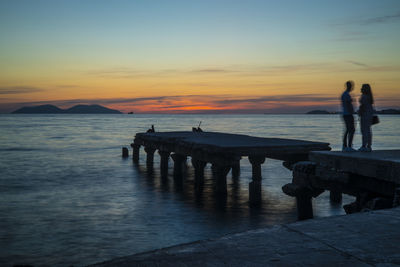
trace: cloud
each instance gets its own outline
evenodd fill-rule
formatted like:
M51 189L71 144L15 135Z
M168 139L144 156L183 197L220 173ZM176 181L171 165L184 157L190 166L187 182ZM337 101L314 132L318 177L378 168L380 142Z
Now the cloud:
M0 94L20 94L33 93L37 92L44 91L44 89L35 87L27 86L14 86L10 87L0 87Z
M353 19L355 18L348 19L344 19L339 22L328 24L331 26L337 27L341 27L345 26L346 27L351 25L366 26L376 24L380 24L387 23L396 22L400 20L400 10L399 12L386 15L376 16L375 17L359 18Z
M168 69L152 70L148 70L142 69L142 70L125 67L119 67L117 68L109 68L97 70L93 70L87 71L85 73L92 76L112 78L121 78L125 79L141 77L166 76L176 75L183 74L213 74L231 73L239 71L231 69L213 68L186 69Z
M231 73L238 72L238 70L229 69L215 68L205 68L203 69L197 69L190 71L193 73Z
M339 97L333 96L321 96L310 94L298 94L296 95L285 95L263 96L255 98L232 99L216 100L215 103L227 105L230 104L244 104L267 103L277 103L275 104L284 103L288 103L293 102L291 103L312 102L337 102Z
M73 99L49 101L28 102L20 103L10 103L0 109L0 112L10 112L23 106L51 104L64 108L79 104L98 104L121 110L126 112L133 111L136 113L302 113L314 109L325 109L331 111L338 111L340 103L339 96L334 95L303 94L244 97L226 94L222 95L181 95L131 98L88 99ZM376 96L376 102L380 109L387 107L396 107L400 101L400 96L382 98Z
M124 67L120 67L118 68L110 68L95 70L91 70L84 72L86 74L92 76L100 77L113 78L131 78L141 76L149 75L146 71L142 71Z
M349 60L347 61L345 62L347 62L354 65L364 67L370 67L368 65L360 62Z
M360 24L364 25L379 24L391 22L400 20L400 12L397 13L389 15L381 16L370 18L364 19L359 21L360 23Z
M346 41L344 42L352 41L356 41L375 40L376 36L372 34L370 26L382 24L393 23L397 23L400 19L400 12L397 13L386 15L372 17L352 19L344 19L340 22L328 25L336 29L341 31L338 36L332 39L334 41Z
M155 78L176 76L183 75L207 75L205 74L214 75L233 75L242 77L247 76L262 76L269 75L273 76L285 74L289 72L295 73L308 72L331 72L334 67L334 64L328 62L326 63L294 64L288 65L278 65L270 66L254 65L228 66L224 67L198 68L172 69L149 70L143 69L142 70L129 68L128 67L112 68L86 71L84 74L103 78L120 79L129 79L145 77ZM200 82L197 86L201 86Z
M80 86L76 85L72 85L67 84L63 85L57 85L54 87L61 88L80 88Z

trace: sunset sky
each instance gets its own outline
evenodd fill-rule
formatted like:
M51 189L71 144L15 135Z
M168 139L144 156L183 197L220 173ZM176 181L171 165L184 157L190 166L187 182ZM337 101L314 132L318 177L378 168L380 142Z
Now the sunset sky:
M146 113L289 113L320 109L339 110L339 97L347 80L354 80L356 85L353 96L358 99L361 83L370 83L375 95L377 108L400 108L400 4L399 0L273 1L238 1L204 0L200 1L148 0L115 1L89 0L58 0L40 1L0 0L0 112L10 112L22 106L52 104L64 108L79 104L99 104L125 112Z

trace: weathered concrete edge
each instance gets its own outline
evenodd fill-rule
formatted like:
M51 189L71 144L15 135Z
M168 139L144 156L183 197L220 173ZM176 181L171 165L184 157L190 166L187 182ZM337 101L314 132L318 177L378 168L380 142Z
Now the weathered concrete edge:
M207 243L218 242L224 242L232 238L236 238L240 236L245 236L259 233L272 232L278 229L284 228L291 231L308 238L330 248L338 253L354 259L360 263L367 265L374 265L378 263L373 260L367 260L360 257L356 253L352 253L338 246L331 244L324 239L324 237L319 237L314 233L310 233L308 227L317 225L320 223L328 223L352 219L353 217L355 220L366 219L371 216L375 218L381 217L394 218L400 221L400 208L395 208L393 209L373 211L364 213L359 213L348 215L342 215L330 217L318 218L310 220L297 222L288 224L278 225L262 228L249 230L244 232L234 233L215 238L196 241L163 248L113 259L91 265L92 266L112 266L117 265L120 263L129 263L133 265L138 264L143 260L153 255L156 256L165 255L178 253L184 251L186 252L200 247L213 256L213 258L221 263L225 261L206 247ZM400 235L400 230L395 234Z

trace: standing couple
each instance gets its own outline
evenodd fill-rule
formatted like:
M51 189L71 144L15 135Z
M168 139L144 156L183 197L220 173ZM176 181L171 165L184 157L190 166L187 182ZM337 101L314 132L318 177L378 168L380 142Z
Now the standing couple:
M361 88L361 92L362 94L359 101L360 103L358 114L360 118L360 122L362 137L362 146L357 150L363 152L371 152L372 138L372 133L371 128L373 115L374 111L373 106L374 101L370 85L368 84L363 84ZM343 146L342 151L347 152L357 151L356 150L352 148L352 143L355 130L353 113L354 115L354 110L352 102L352 98L350 94L354 87L354 81L346 81L346 89L343 93L341 97L342 106L343 112L343 118L345 125L345 130L343 138Z

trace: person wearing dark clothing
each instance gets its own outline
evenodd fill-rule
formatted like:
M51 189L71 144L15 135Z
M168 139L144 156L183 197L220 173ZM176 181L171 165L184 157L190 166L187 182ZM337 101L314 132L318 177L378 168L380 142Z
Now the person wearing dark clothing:
M358 113L360 117L360 122L362 137L362 145L358 151L365 152L371 152L372 150L371 145L372 147L372 133L371 129L373 113L373 105L374 101L371 88L369 84L363 84L361 90L362 94L359 101L360 105Z
M343 120L345 124L345 129L343 137L343 144L342 151L345 152L351 152L356 150L352 148L352 144L355 130L353 113L354 115L354 110L352 102L353 102L352 98L350 94L354 87L354 85L353 81L347 81L346 84L346 89L341 96L342 110L342 114Z

